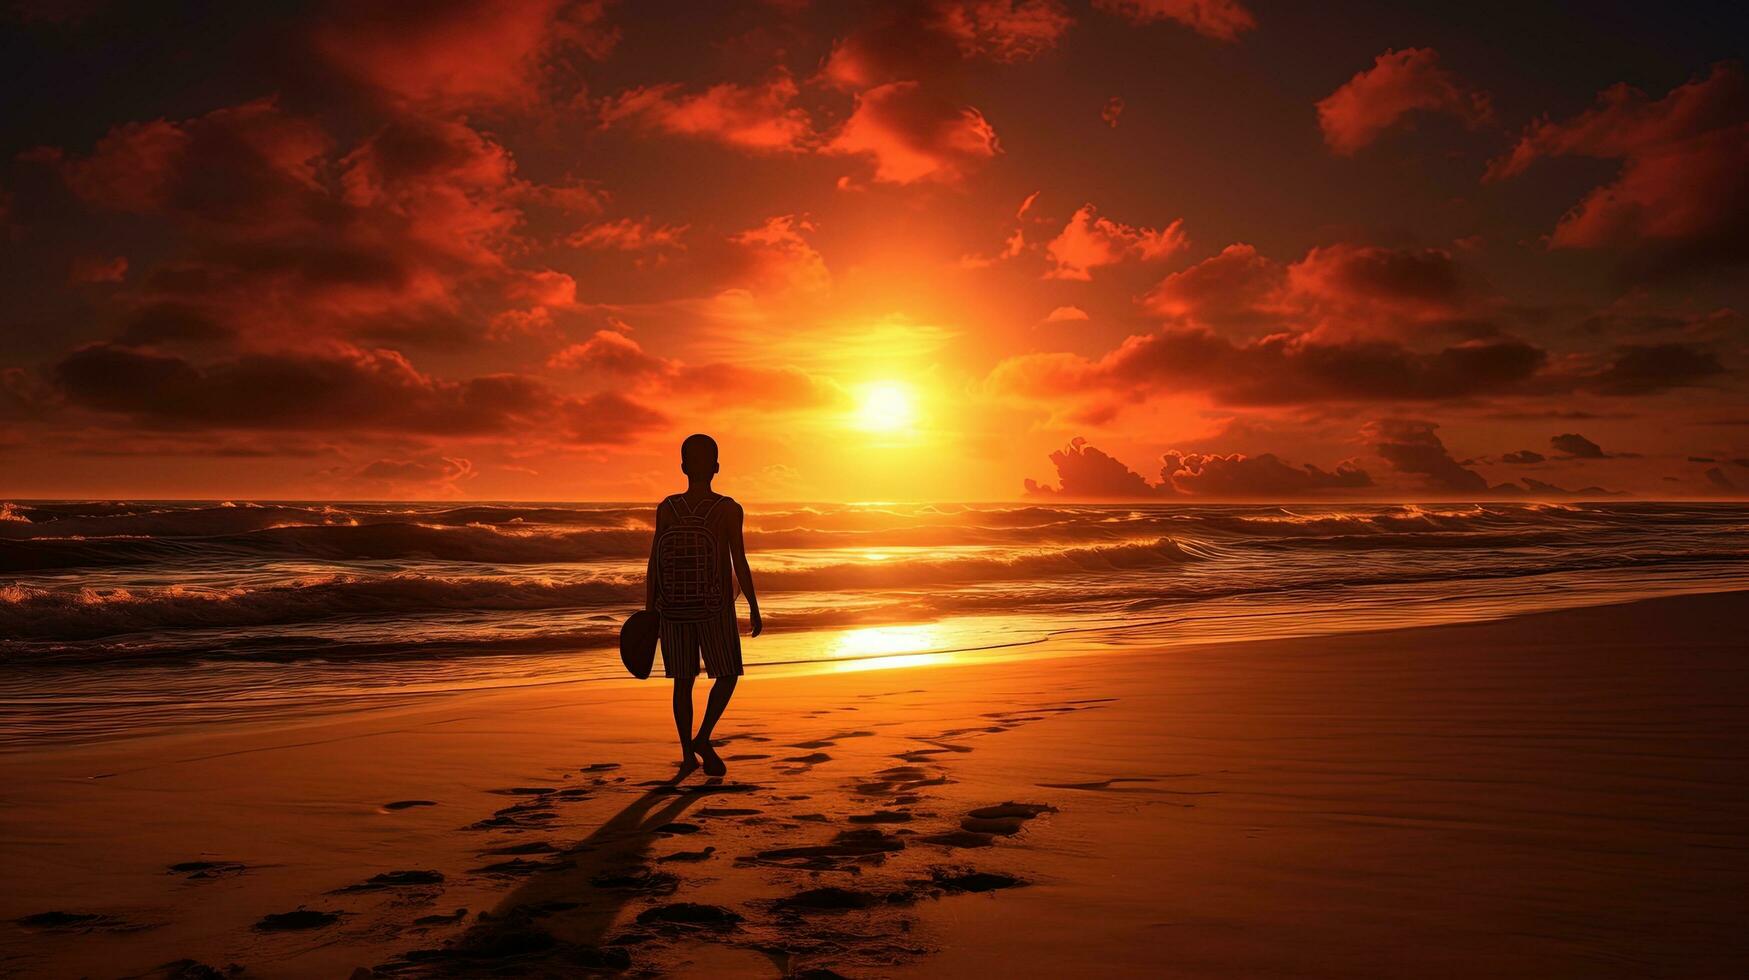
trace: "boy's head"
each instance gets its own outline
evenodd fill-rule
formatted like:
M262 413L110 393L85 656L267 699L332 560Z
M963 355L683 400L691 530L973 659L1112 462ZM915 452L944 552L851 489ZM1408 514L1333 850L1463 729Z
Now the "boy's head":
M705 434L694 434L684 440L681 447L681 470L690 477L707 478L719 472L718 445L714 439Z

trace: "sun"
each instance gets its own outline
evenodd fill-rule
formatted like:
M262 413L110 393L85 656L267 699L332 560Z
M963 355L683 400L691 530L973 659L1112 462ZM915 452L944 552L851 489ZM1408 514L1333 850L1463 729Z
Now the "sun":
M870 432L893 433L909 428L915 420L916 415L914 394L910 386L899 382L882 381L867 384L860 389L858 404L853 418L856 427Z

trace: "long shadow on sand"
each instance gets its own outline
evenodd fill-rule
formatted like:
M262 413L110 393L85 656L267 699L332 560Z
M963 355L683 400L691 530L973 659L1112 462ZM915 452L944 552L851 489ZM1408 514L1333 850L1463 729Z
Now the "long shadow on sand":
M625 946L653 938L637 931L609 939L608 934L625 907L635 900L672 894L679 884L678 876L654 869L648 860L651 845L663 835L662 830L702 798L757 789L752 785L712 780L690 786L669 782L645 792L572 847L556 854L457 939L441 948L412 951L378 969L379 973L418 976L469 976L498 973L567 975L625 970L631 963ZM684 917L688 906L673 906Z

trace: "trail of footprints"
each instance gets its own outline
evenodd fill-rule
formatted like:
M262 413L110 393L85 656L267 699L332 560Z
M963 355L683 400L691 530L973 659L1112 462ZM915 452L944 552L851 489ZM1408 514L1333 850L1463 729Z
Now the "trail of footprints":
M390 934L452 934L440 947L414 950L353 977L465 975L480 972L559 969L580 975L659 970L660 958L696 941L724 942L760 951L788 976L841 977L829 967L874 969L928 953L906 910L920 901L1025 886L1028 881L1003 871L975 869L953 859L963 851L986 852L1057 808L1045 803L1005 801L950 814L930 810L931 791L954 782L947 765L973 749L961 741L1116 700L1100 699L985 713L988 723L910 737L922 747L892 754L895 764L847 781L850 798L868 803L863 811L833 815L806 811L809 795L746 782L649 780L628 787L615 762L584 766L576 785L518 786L488 791L515 801L462 828L503 838L477 850L481 862L465 872L477 879L515 884L553 875L583 874L591 892L574 901L518 903L499 915L462 908L413 916ZM758 805L691 805L682 818L636 828L623 840L567 846L517 837L553 831L566 806L630 789L683 800L745 795ZM689 883L679 872L725 860L760 872L791 893L779 898L751 900L740 910L671 899ZM392 870L330 891L329 896L389 895L389 910L436 906L448 877L435 869ZM743 753L725 755L728 761L767 763L777 782L834 761L826 749L875 732L852 730L783 745L807 754ZM642 903L627 927L589 946L561 941L540 924L587 907L608 918ZM319 930L341 923L357 912L304 906L263 916L254 927L264 933ZM39 930L91 931L118 924L77 913L41 913L18 923ZM191 861L168 870L191 881L247 873L248 867L232 861ZM153 975L194 977L233 975L192 961L177 961ZM732 839L650 855L653 844L711 838L721 829ZM434 800L400 800L381 805L385 813L439 805ZM773 741L755 732L718 740L720 744Z

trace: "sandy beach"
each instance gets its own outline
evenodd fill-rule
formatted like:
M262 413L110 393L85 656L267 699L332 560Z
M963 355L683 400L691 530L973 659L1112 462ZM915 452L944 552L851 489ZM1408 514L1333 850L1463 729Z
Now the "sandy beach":
M1749 866L1741 835L1749 820L1749 688L1741 632L1749 592L1545 613L1483 624L1158 650L1118 643L1095 654L1066 645L1005 661L748 676L720 731L730 777L667 783L673 769L664 682L582 682L456 697L281 726L255 723L10 753L0 815L0 972L25 976L303 976L647 973L767 976L1732 976L1745 967Z

